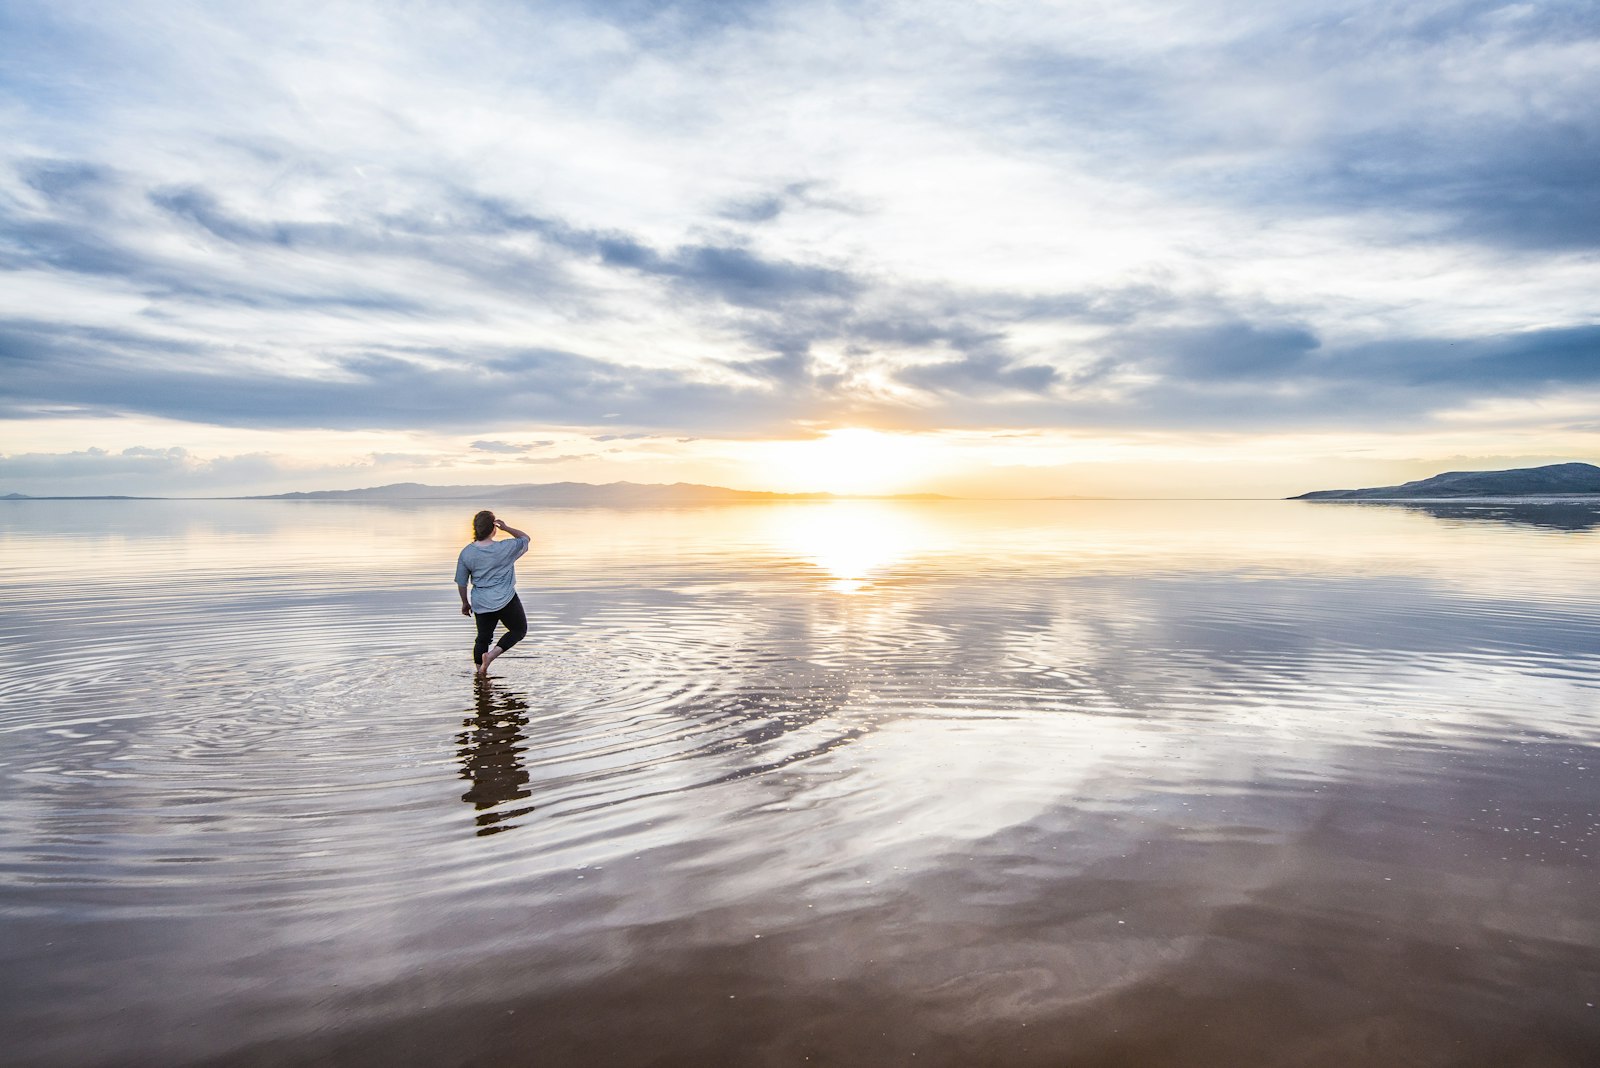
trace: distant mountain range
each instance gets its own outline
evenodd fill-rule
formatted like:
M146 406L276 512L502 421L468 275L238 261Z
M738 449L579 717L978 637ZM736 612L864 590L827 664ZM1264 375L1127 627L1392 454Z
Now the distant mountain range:
M792 494L736 490L723 487L685 483L665 484L560 482L543 484L434 486L417 483L401 483L360 489L299 492L244 498L253 499L324 501L399 501L403 500L458 501L510 500L543 505L604 505L652 506L681 504L802 501L841 499L838 495L823 493ZM946 499L934 494L899 495L889 499Z
M39 497L15 492L10 492L0 496L0 500L20 501L27 500L136 500L159 499L121 495L82 495L48 496Z
M915 500L951 500L955 498L930 493L856 497L826 493L783 493L740 490L694 483L648 484L621 481L604 484L571 482L494 485L432 485L410 482L347 490L317 490L219 499L362 502L441 501L482 502L506 501L549 506L662 506L716 503L807 501L862 499ZM1525 469L1449 472L1397 486L1310 491L1289 500L1409 500L1547 496L1600 496L1600 466L1574 462ZM164 499L121 496L34 496L18 493L0 494L3 500L119 500ZM1053 497L1049 500L1090 500L1107 498Z
M401 483L348 490L307 491L211 499L374 502L423 501L506 501L553 506L656 506L684 504L842 500L857 499L922 500L953 500L939 494L906 494L880 497L843 495L827 493L784 493L736 490L723 487L685 483L666 484L561 482L538 484L436 486L418 483ZM160 500L169 498L102 495L92 496L36 496L13 492L0 495L0 501L53 500Z
M1290 499L1301 500L1385 500L1600 495L1600 467L1586 463L1574 462L1539 467L1493 471L1466 471L1448 472L1396 486L1343 490L1323 490L1309 492Z

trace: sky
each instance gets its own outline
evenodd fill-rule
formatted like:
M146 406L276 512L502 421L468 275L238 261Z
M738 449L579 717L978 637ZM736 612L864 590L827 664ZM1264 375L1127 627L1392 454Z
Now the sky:
M1023 496L1283 496L1314 489L1389 484L1442 471L1600 460L1600 16L1591 0L1541 2L781 2L82 2L6 0L0 22L0 493L222 495L382 485L688 481L763 490Z

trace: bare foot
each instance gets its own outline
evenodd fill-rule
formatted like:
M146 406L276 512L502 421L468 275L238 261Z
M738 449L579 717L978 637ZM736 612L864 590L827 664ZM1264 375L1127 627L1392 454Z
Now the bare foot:
M493 660L497 658L503 651L499 646L491 646L485 653L481 664L478 669L477 673L481 676L487 676L488 669Z

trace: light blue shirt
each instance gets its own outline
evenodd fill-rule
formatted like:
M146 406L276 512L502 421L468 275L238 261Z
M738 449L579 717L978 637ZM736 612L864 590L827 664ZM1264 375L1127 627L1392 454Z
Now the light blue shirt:
M484 546L475 542L464 547L458 557L455 575L456 585L465 585L471 577L470 605L474 613L493 612L505 606L516 594L514 561L529 549L529 538L522 537L496 541Z

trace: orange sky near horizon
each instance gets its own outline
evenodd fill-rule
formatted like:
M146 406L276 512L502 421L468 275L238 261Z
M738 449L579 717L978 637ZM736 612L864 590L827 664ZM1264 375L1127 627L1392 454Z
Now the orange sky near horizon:
M1600 434L1550 434L1534 428L1489 436L1469 424L1454 434L1236 434L1130 433L1114 437L1039 430L904 432L850 426L824 430L810 437L729 439L604 435L542 428L491 443L427 433L276 432L184 427L183 449L118 448L126 438L169 441L173 428L156 423L130 427L131 419L99 427L72 420L28 425L32 448L88 449L95 466L118 462L147 471L139 484L115 477L85 481L6 478L0 465L0 493L126 493L183 496L219 496L365 487L395 483L502 485L567 481L669 483L682 481L756 491L874 495L929 493L976 498L1091 497L1164 498L1281 498L1319 489L1396 484L1450 470L1511 468L1600 458Z

